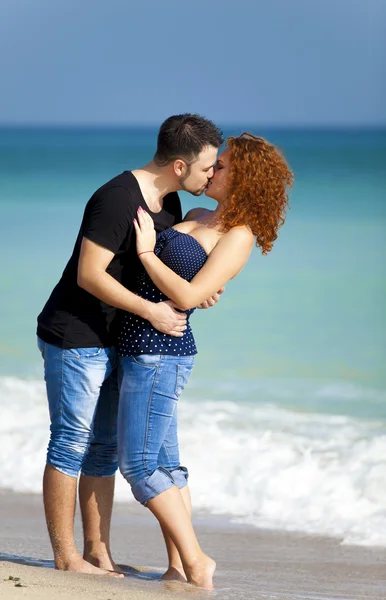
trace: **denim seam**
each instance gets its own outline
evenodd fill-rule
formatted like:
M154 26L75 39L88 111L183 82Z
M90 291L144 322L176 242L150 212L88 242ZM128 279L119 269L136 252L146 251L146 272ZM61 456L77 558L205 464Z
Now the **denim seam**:
M95 436L95 428L98 424L97 420L98 414L98 404L100 401L100 396L102 387L107 378L105 377L101 384L98 397L97 402L95 406L95 411L93 419L91 426L91 433L94 442ZM93 451L94 455L95 468L96 476L99 476L100 470L99 453L100 455L100 447L99 443ZM85 452L84 459L85 461L86 456L89 452L91 446L92 440L91 442L91 435L89 441L87 448L87 451ZM110 422L109 425L110 427Z
M167 447L165 444L165 440L164 439L163 446L161 446L161 448L163 447L167 457L168 462L170 462L170 456L168 452Z
M91 438L95 439L94 433L96 418L97 410L97 406L96 404L94 416L90 425L90 431L88 439L87 446L84 452L83 457L81 468L82 469L84 462L85 462L90 450L91 444L93 440ZM93 450L94 457L95 471L94 476L98 477L100 468L98 457L98 445L97 448ZM99 400L99 396L97 402L97 404Z
M175 484L176 486L175 480L172 474L165 468L161 466L158 466L157 469L158 470L164 473L164 475L168 477L174 486ZM152 474L147 476L144 480L146 484L146 486L154 492L157 497L161 492L156 488L151 485L148 480L153 474L152 472Z
M137 361L134 355L130 357L135 364L142 367L149 369L154 368L155 365L152 363L148 363L148 364ZM159 356L161 359L162 355L155 355L155 354L152 356ZM156 366L158 366L159 363L158 362Z
M109 439L111 439L112 423L112 412L113 408L111 402L109 404L109 427L108 431ZM112 382L111 380L109 383L109 396L111 399ZM107 364L111 367L111 363L109 355L107 358ZM113 368L112 368L110 373L107 377L112 377L113 373ZM105 381L108 380L106 376ZM107 357L107 353L106 351L106 355Z
M182 388L180 391L178 394L178 389L183 387L182 386L181 384L179 387L179 380L182 377L180 371L180 364L177 364L177 371L175 387L175 395L178 400L183 390Z
M93 476L98 477L111 477L115 474L116 466L111 474L103 474L101 471L103 467L100 460L101 450L102 452L102 447L99 443L93 450L94 462L95 463L94 467ZM105 351L105 376L101 385L101 389L108 379L108 378L113 377L114 369L117 369L117 360L115 360L115 364L113 366L108 348L101 348L100 351ZM112 404L109 404L108 427L108 436L111 444L111 435L113 430L114 414L114 410ZM100 390L94 417L91 428L92 434L95 440L95 427L100 422L95 420L98 412L98 404L100 401ZM81 471L83 474L83 465L88 455L92 443L90 439L86 452L85 452ZM110 380L109 387L109 394L111 394L111 389L112 383ZM114 377L118 377L117 373ZM110 464L110 470L111 468L111 462Z
M175 396L179 399L186 385L187 381L190 377L193 368L193 364L177 364L177 373L175 389ZM188 369L190 366L190 370L186 381L184 378L181 372L182 367L183 368ZM179 378L181 378L182 379L181 386L178 386ZM179 393L177 393L178 387L182 387Z
M80 349L83 349L83 347L78 347L80 348L64 348L63 351L63 357L69 361L78 360L82 362L90 361L95 358L99 357L103 349L103 347L98 347L97 346L98 350L96 353L92 354L84 354L83 356L79 352ZM71 353L66 354L66 352L71 351L73 350L78 352L75 356ZM89 349L86 346L85 349Z
M168 475L174 484L175 486L175 480L173 476L169 470L164 467L163 468L160 464L158 467L158 469L159 469L165 473L167 475Z
M114 405L113 405L110 400L109 409L110 407L109 414L109 429L108 434L110 442L111 444L111 440L113 428L113 421ZM113 372L116 367L113 366L112 363L110 355L108 357L108 362L111 367L111 371L109 375L110 378L115 377L117 380L118 374ZM110 388L109 393L111 399L112 396L112 388L114 384L113 380L111 380L110 383Z
M143 465L146 472L147 473L149 473L147 466L146 454L146 450L148 439L148 433L149 425L150 413L155 387L158 381L159 363L155 366L156 371L152 388L150 396L147 415L146 428L146 434L143 453L142 458L143 456Z
M60 426L64 425L63 424L62 419L63 421L62 402L63 380L64 367L63 362L64 364L64 354L65 353L61 352L61 372L60 383L59 398L60 398L59 402Z
M103 384L105 383L109 376L108 374L103 380L101 384L97 401L95 408L95 412L93 420L90 427L90 436L87 448L84 454L83 462L85 461L91 446L92 441L94 441L95 437L95 426L98 425L97 419L98 413L98 404L100 401L100 395ZM96 448L93 451L95 459L94 458L95 466L95 476L99 477L101 468L100 461L100 444L97 444ZM111 407L110 405L109 418L109 436L110 438L111 426ZM86 356L87 359L92 358L101 354L103 348L99 348L98 354L90 356ZM106 351L105 355L106 363L106 372L108 367L109 358ZM91 435L94 438L91 441Z
M97 352L93 354L86 354L83 358L80 354L80 359L84 358L87 359L85 360L90 359L100 356L101 353L103 348L101 347L99 347Z

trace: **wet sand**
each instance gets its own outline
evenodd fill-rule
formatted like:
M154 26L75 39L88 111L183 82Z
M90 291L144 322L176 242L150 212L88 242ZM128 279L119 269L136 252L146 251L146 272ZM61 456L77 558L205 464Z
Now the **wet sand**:
M130 567L124 579L59 572L54 569L40 496L0 492L0 597L4 600L16 598L64 600L117 600L130 598L143 600L194 597L207 598L212 596L221 600L246 600L259 599L282 600L305 599L386 600L386 549L365 547L341 546L338 539L279 532L264 531L232 523L227 518L196 513L193 518L202 548L217 561L214 592L210 593L185 584L160 581L160 576L166 567L166 555L160 530L150 512L136 504L115 504L112 523L112 548L116 562ZM76 525L77 547L82 548L80 520L77 514Z

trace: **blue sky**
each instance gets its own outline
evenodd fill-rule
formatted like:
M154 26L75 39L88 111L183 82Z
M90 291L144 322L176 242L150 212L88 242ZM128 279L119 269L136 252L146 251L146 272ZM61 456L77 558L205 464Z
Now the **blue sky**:
M158 124L170 114L188 111L199 112L221 123L247 123L271 126L386 125L386 2L382 0L237 0L190 0L108 0L0 0L0 123L69 124Z

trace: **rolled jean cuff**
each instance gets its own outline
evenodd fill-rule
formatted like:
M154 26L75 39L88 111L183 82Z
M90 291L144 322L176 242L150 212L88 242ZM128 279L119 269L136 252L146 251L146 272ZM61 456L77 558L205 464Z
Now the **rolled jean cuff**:
M188 476L189 478L188 470L186 467L180 466L170 472L174 480L176 486L180 489L184 488L188 483Z
M57 471L63 474L74 478L77 479L78 476L80 472L74 469L63 467L59 465L53 461L52 461L48 458L47 457L46 464L52 467Z
M150 500L177 484L172 474L162 467L158 467L151 475L144 478L131 486L132 492L137 501L144 505Z
M82 475L93 477L99 477L103 478L110 477L114 476L118 468L118 461L105 466L98 466L96 467L83 465L81 471Z

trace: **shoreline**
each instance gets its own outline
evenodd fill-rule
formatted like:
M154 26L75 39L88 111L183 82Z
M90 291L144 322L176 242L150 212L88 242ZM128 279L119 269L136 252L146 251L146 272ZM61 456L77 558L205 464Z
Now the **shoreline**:
M111 543L116 563L131 566L129 574L122 580L104 577L54 571L52 555L45 524L41 496L37 494L23 494L2 490L0 494L0 597L6 600L18 597L46 600L50 599L73 600L75 596L81 600L118 600L129 597L134 599L171 598L183 598L188 592L204 599L211 595L222 600L245 600L274 598L278 600L363 599L385 600L386 594L386 548L341 545L338 539L293 533L262 530L246 525L231 522L223 516L216 516L200 513L194 514L194 523L202 548L218 562L214 580L215 588L212 594L185 584L162 582L159 578L166 566L166 555L159 527L149 511L137 504L116 503L113 512L111 532ZM77 509L75 527L78 549L82 548L80 517Z

